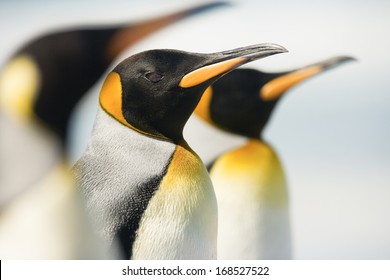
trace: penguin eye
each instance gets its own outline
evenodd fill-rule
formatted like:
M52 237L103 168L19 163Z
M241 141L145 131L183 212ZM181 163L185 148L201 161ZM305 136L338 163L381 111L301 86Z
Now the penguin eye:
M164 77L164 76L156 72L149 72L145 74L145 78L150 81L154 83L161 81Z

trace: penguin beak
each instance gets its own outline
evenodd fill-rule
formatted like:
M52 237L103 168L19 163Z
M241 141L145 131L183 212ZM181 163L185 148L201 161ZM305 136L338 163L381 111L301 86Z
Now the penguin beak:
M114 60L117 55L133 44L154 32L185 18L206 12L213 9L230 5L230 2L218 1L213 1L208 3L204 3L176 12L146 21L133 24L125 23L115 34L110 41L107 47L107 59Z
M222 52L205 55L205 62L185 75L180 81L179 86L183 88L190 88L201 84L214 78L219 78L225 74L246 63L269 56L280 53L289 52L283 47L276 44L257 44L259 45L254 45Z
M353 57L347 56L336 56L338 57L333 57L306 67L305 68L316 66L322 68L322 71L327 70L334 67L338 66L346 62L353 61L357 61L357 59Z
M356 61L356 59L352 57L348 56L337 56L301 68L297 70L289 72L270 81L261 88L260 93L260 98L264 101L270 101L275 100L283 94L289 89L295 85L307 79L323 72L330 69L338 66L346 62L351 61Z

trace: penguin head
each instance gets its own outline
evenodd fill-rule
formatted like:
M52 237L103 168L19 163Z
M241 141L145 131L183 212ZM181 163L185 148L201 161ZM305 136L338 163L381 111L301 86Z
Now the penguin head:
M206 91L194 112L202 119L226 131L252 138L259 138L273 111L277 103L285 93L294 86L307 79L343 63L356 59L346 56L341 56L332 58L291 71L275 73L267 73L251 69L238 69L226 75L209 87Z
M191 53L174 50L152 50L143 52L130 57L121 62L107 77L103 85L100 95L100 106L110 115L122 124L150 136L172 141L177 143L183 140L182 132L185 124L199 101L206 88L226 73L245 63L271 55L287 51L283 47L273 44L261 44L217 53L207 54Z

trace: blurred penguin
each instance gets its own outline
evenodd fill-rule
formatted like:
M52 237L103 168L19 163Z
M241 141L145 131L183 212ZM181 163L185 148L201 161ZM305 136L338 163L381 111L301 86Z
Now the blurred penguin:
M214 7L223 6L226 2L210 2L167 15L137 23L86 27L55 32L41 36L28 43L13 55L0 72L0 121L1 125L0 158L1 162L0 177L0 258L76 259L117 258L116 251L107 256L84 213L84 206L74 185L73 176L69 173L65 146L68 122L74 106L84 94L100 77L120 52L152 33L185 17L205 11Z
M89 89L99 80L110 65L120 53L154 32L187 17L219 7L226 6L227 2L211 2L192 7L166 15L138 22L116 24L63 29L40 36L29 42L18 50L9 61L6 67L12 67L15 71L24 71L22 67L33 67L37 74L24 82L32 83L23 86L36 89L33 109L37 116L45 121L62 139L66 140L67 130L70 114L76 104L84 94ZM47 109L47 104L51 105ZM18 76L17 72L13 75Z
M285 173L280 160L275 150L262 138L262 133L276 105L283 95L295 85L329 69L353 59L353 57L335 57L304 67L295 70L277 73L266 73L251 69L239 69L227 74L207 89L194 113L203 120L217 128L232 134L244 137L244 143L223 153L211 162L207 162L217 198L219 211L218 234L218 259L290 259L292 255L288 192Z
M93 228L88 221L87 216L84 212L84 205L80 197L64 157L60 138L35 116L30 99L18 94L20 90L27 90L18 83L14 83L15 89L12 102L7 103L1 102L0 107L1 138L0 145L1 174L0 182L0 259L90 259L112 257L106 255L103 250ZM10 64L0 75L0 96L4 97L9 89L9 80L7 76L12 74L14 65ZM34 75L35 68L26 66L23 73L19 72L18 78L22 80Z

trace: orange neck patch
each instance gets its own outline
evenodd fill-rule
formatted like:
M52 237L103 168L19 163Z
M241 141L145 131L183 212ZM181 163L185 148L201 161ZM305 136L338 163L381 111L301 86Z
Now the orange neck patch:
M119 74L115 72L108 73L108 75L103 85L101 90L99 99L100 105L106 113L107 113L119 122L129 128L143 134L148 136L165 140L170 140L164 136L156 135L152 134L141 130L128 123L123 114L122 109L122 90L121 79Z
M117 72L112 72L108 74L108 75L102 87L100 94L100 99L99 99L101 107L110 115L124 125L132 128L128 123L124 117L122 111L122 89L120 76Z
M211 102L213 91L212 87L210 85L203 94L201 99L198 104L194 112L197 115L202 119L208 123L211 124L214 122L211 120L210 111Z
M170 190L175 187L181 187L186 186L188 193L195 193L197 188L202 188L202 184L198 183L208 179L202 177L209 177L202 162L196 153L193 152L186 142L184 145L177 145L171 161L166 174L161 183L161 189L166 191Z

